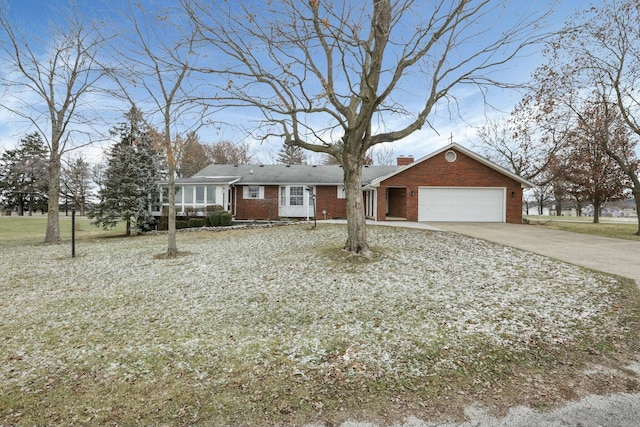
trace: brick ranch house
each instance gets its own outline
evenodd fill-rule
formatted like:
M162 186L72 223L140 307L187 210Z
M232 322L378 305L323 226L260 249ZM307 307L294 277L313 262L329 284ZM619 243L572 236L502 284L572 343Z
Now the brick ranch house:
M399 220L416 221L493 222L522 223L522 188L532 188L534 184L457 144L452 143L416 161L411 157L398 157L396 166L370 165L363 168L362 186L367 217L377 221ZM318 219L346 218L346 209L342 168L338 165L225 165L211 164L190 178L176 180L176 211L179 216L191 211L204 212L207 205L220 205L238 220L257 220L287 218L313 218L315 212ZM162 191L155 200L154 214L160 216L160 206L167 206L167 182L161 182Z

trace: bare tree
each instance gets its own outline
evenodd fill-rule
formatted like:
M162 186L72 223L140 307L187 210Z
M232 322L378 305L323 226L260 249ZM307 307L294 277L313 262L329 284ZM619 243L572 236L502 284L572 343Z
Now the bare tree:
M258 14L253 3L183 0L204 37L221 52L219 61L228 72L216 98L231 105L254 107L261 112L264 126L255 133L258 138L267 139L274 137L288 144L332 156L343 166L348 229L345 250L353 254L371 254L366 238L362 186L362 168L369 150L378 144L397 141L420 129L426 124L436 105L443 101L455 102L455 89L467 83L481 89L497 84L489 72L512 60L525 46L540 41L538 17L514 18L502 2L462 0L442 0L428 3L405 0L372 0L365 2L345 2L282 0L265 4ZM490 30L499 23L502 28L507 18L511 26L498 33Z
M216 164L250 164L253 160L253 155L250 146L247 142L234 143L230 141L222 141L212 144L204 144L204 148L209 161Z
M529 180L535 181L540 185L544 185L553 179L553 174L548 173L555 154L563 145L566 138L566 130L560 135L555 126L552 133L544 133L543 127L539 126L540 121L531 116L526 123L519 118L526 114L523 109L514 111L513 115L504 121L490 121L478 130L477 134L482 144L481 148L487 158L500 165Z
M96 60L103 40L91 25L84 22L75 9L69 14L62 24L52 28L47 39L39 41L19 33L20 25L12 22L7 9L3 8L0 12L0 47L4 64L11 70L2 76L2 85L6 88L1 106L17 116L27 121L44 137L49 154L49 171L48 218L45 239L46 244L60 242L59 211L61 160L64 153L91 142L98 132L92 129L97 116L89 101L95 101L96 92L102 90L98 85L108 71Z
M92 182L94 183L98 190L102 189L104 187L105 179L105 173L107 165L103 162L104 163L97 163L92 166L90 170L90 174Z
M390 145L378 145L370 149L370 153L374 164L383 165L392 165L396 164L396 158L393 147Z
M577 111L578 121L576 128L563 151L559 153L564 159L564 176L577 200L586 200L592 203L594 209L593 218L593 223L599 223L601 210L608 201L622 199L628 184L628 178L614 159L606 153L605 147L616 153L622 153L629 148L628 132L615 108L615 104L599 102L595 100L586 105L584 111Z
M132 0L128 0L128 12L124 18L124 24L129 33L118 40L118 44L113 46L115 55L121 58L121 70L127 70L126 74L121 73L118 80L125 94L132 104L136 104L145 114L149 121L156 119L158 126L149 123L150 127L161 129L158 135L161 148L166 157L168 185L168 239L166 255L171 258L178 254L176 237L175 184L176 172L187 136L191 132L195 132L202 122L203 113L196 110L200 107L191 101L191 97L197 95L197 91L188 79L192 73L193 62L197 59L197 32L180 8L170 7L163 9L145 9L142 3ZM134 102L134 96L144 96L143 100Z
M593 131L602 128L602 116L612 118L618 113L635 139L629 136L624 144L617 144L622 140L611 133L598 139L602 149L616 162L628 178L629 187L635 197L636 210L640 212L640 191L639 160L636 146L640 133L640 100L637 89L640 85L640 29L638 22L640 18L640 2L633 0L610 0L597 7L593 7L573 17L571 25L549 44L547 63L539 69L535 76L538 83L536 97L542 113L568 117ZM585 114L593 104L600 110L600 114ZM640 234L640 215L636 234Z
M200 142L199 137L194 131L187 134L186 139L182 148L182 153L177 173L178 176L187 178L192 176L210 164L211 162L207 154L207 150L204 144Z

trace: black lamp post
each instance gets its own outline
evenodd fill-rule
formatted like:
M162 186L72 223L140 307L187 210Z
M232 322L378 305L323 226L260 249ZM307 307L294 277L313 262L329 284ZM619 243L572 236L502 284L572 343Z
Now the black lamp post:
M75 204L74 204L71 209L72 214L71 227L72 252L72 258L76 257L75 256L75 217L76 211Z

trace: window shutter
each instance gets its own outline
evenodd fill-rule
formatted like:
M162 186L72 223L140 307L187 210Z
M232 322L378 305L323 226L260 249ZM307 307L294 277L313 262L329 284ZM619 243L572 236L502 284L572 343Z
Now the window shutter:
M264 199L265 197L265 190L264 186L260 186L259 189L259 199Z
M243 199L248 199L249 190L248 192L248 186L243 186Z

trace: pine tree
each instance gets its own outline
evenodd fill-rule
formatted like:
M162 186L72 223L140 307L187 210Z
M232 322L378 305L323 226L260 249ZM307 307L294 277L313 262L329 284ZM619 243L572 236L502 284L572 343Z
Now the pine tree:
M15 149L5 151L0 159L0 193L6 205L12 207L17 207L19 215L23 215L26 209L30 215L37 209L45 212L47 207L48 179L48 170L47 151L41 135L36 132L26 136L20 140L19 146Z
M283 145L278 154L277 162L281 164L289 164L291 165L306 164L307 159L305 154L300 147L296 146L289 145L283 144Z
M153 219L150 209L151 198L157 191L157 182L159 178L159 156L153 147L151 132L144 124L141 113L135 106L125 115L127 122L112 130L112 135L120 137L120 141L113 145L108 155L107 166L104 174L102 186L98 192L99 202L89 213L89 217L94 219L93 224L101 226L106 229L114 227L119 221L126 221L126 234L130 235L132 222L138 231L147 231L153 223Z
M66 199L72 200L79 211L80 215L84 215L91 183L91 168L89 163L85 161L81 154L76 157L69 160L62 170L61 178L63 193Z

